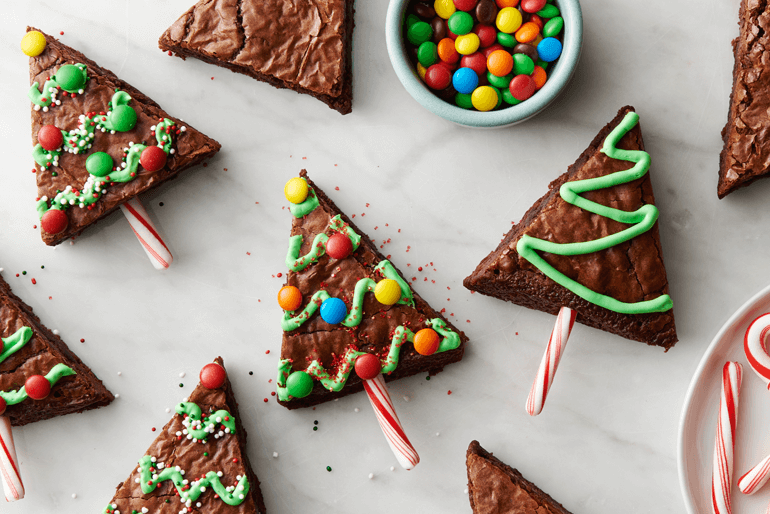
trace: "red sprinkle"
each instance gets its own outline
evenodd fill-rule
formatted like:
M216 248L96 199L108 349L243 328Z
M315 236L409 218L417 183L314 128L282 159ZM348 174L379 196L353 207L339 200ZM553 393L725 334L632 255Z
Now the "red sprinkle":
M156 430L156 428L154 427L152 427L151 431L155 432Z
M173 56L172 51L169 51L167 52L168 56L172 56L172 54Z
M60 35L64 35L64 31L60 31Z
M282 277L282 273L280 272L275 275L279 278Z
M84 337L83 339L82 337L80 340L81 343L84 343L85 341Z
M236 459L235 457L233 460L234 463L237 463L238 461L237 457Z
M265 354L270 354L270 350L268 350L270 349L266 350Z
M450 395L452 394L452 391L450 390L448 390L447 394Z
M36 283L36 279L34 278L32 278L31 281L34 286Z
M264 402L267 403L268 403L268 398L264 398Z

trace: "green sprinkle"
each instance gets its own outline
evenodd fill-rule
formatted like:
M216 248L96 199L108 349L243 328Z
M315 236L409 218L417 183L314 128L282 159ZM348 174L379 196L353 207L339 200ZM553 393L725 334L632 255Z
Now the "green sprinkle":
M208 452L204 452L203 455L207 457L208 456L209 456Z
M22 271L22 275L26 275L28 273L26 271Z
M430 376L426 376L426 380L430 381L429 380L432 378Z
M183 387L183 383L179 383L179 387L182 388Z
M41 265L41 269L44 269L46 267L43 265Z
M251 371L250 370L249 375L253 375L253 371Z
M58 173L56 172L52 172L52 177L54 177L58 176Z
M331 466L327 466L326 469L329 472L333 471L332 470Z
M316 427L315 425L313 428L314 431L317 431L318 429L317 425Z

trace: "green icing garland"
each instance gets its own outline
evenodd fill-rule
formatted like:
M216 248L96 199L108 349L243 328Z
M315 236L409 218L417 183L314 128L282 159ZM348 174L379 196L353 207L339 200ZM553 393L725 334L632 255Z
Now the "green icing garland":
M176 412L181 415L185 416L184 424L186 428L184 432L193 442L198 441L205 442L210 434L214 433L217 426L223 426L225 433L235 433L235 421L233 416L226 410L219 410L210 414L206 418L201 418L201 409L197 404L189 402L181 402L176 407Z
M28 343L34 333L31 328L27 326L24 326L7 338L2 338L2 348L0 348L0 363L16 352Z
M312 187L308 186L308 196L304 201L298 204L292 204L288 207L291 213L295 218L300 218L305 216L313 211L319 206L319 202L315 193ZM301 179L306 181L304 178Z
M299 252L303 241L303 235L293 235L290 239L286 260L286 264L290 271L300 271L316 261L326 253L326 244L330 237L324 231L315 236L310 250L304 256L299 256ZM342 233L350 239L354 251L359 247L361 238L353 229L343 222L340 215L336 215L330 221L326 230L330 230Z
M42 92L38 90L38 83L36 82L31 85L28 93L29 100L36 105L36 111L42 107L45 112L52 103L61 104L55 98L59 89L72 94L82 94L85 84L88 79L86 65L80 63L73 65L65 65L61 66L58 72L69 76L61 80L57 79L55 74L44 83Z
M54 366L45 376L52 388L61 378L66 376L75 375L76 373L73 369L63 364L59 363ZM28 398L24 385L19 390L6 392L4 391L0 391L0 395L5 401L8 406L17 404Z
M340 362L335 375L331 375L317 360L313 360L304 372L320 381L327 390L338 392L343 388L359 356L365 354L352 346L347 349ZM406 342L413 342L414 334L408 327L398 326L394 332L387 357L382 362L382 373L388 374L395 370L398 364L401 346ZM446 328L446 323L440 318L435 318L426 322L427 326L432 328L442 336L437 353L455 349L461 344L460 336L455 332ZM290 359L284 359L279 362L277 382L278 396L279 400L286 401L292 399L286 384L287 380L292 368L292 363Z
M595 203L580 196L581 193L602 189L630 182L644 176L648 171L651 159L647 152L620 149L616 146L622 137L638 123L638 114L630 111L607 137L601 151L611 158L635 163L632 168L596 178L564 183L560 189L560 196L567 202L595 214L632 226L614 234L593 241L559 244L524 235L517 244L517 252L552 280L584 299L605 309L624 314L636 314L656 312L664 312L672 308L672 301L669 295L663 295L655 299L632 303L626 303L596 292L570 278L558 271L540 256L537 251L565 256L580 255L597 252L628 241L652 228L658 217L658 209L653 205L647 204L632 212L623 211Z

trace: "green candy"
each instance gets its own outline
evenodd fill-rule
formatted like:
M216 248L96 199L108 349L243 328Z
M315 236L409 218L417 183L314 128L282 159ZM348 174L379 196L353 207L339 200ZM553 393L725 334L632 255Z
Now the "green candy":
M503 77L499 77L495 75L490 72L487 72L487 78L490 84L495 87L503 89L508 87L513 77L513 74L509 74Z
M501 32L497 32L497 42L503 46L513 48L517 43L517 42L513 34L509 34Z
M429 23L419 21L410 26L407 31L407 38L413 45L418 46L427 41L430 40L433 34L433 30Z
M409 14L406 19L406 25L407 29L409 28L416 23L421 21L421 19L417 16L413 14Z
M536 14L542 18L550 19L555 17L560 14L559 8L552 4L547 4L544 8L537 12Z
M457 11L452 14L448 20L448 27L451 32L459 36L469 34L473 28L474 22L472 17L469 13L462 11Z
M286 383L287 393L292 397L297 398L302 398L309 395L313 388L313 379L309 374L303 371L297 371L288 376Z
M530 57L525 54L518 53L513 55L514 64L513 69L514 75L531 75L534 70L535 65L533 61Z
M542 60L538 60L536 64L536 66L538 66L542 68L543 70L547 70L549 63L546 62Z
M473 107L472 102L472 95L470 94L457 93L455 96L455 102L457 106L466 109L470 109Z
M431 41L426 41L419 46L417 54L419 63L426 68L436 63L438 59L437 49L437 45Z
M522 102L521 101L521 100L516 99L511 93L509 89L508 90L507 88L502 91L502 95L505 102L511 105L515 105Z
M110 120L115 130L119 132L126 132L131 130L135 127L137 120L137 115L135 110L131 107L127 105L118 105L111 111Z
M111 156L104 152L95 152L88 157L86 161L86 170L92 175L99 177L103 177L109 174L113 169L113 160Z
M78 67L74 65L68 64L60 67L53 78L63 90L71 93L80 91L85 86L86 80L85 73Z
M552 18L545 24L542 32L544 37L555 37L560 34L564 26L564 21L561 16L557 16Z

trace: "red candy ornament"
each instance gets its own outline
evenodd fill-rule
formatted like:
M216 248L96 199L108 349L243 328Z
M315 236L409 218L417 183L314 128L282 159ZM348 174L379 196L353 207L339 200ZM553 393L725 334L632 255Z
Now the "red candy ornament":
M487 60L485 56L482 52L475 52L475 53L468 55L463 56L460 61L460 66L470 68L477 73L480 77L485 76L487 69Z
M448 67L441 64L434 64L427 69L424 80L430 89L439 90L445 89L452 83L452 73Z
M223 367L216 363L210 363L203 367L200 373L200 383L208 389L216 389L220 387L225 383L226 373Z
M51 386L48 380L42 375L33 375L26 379L24 387L28 396L34 400L41 400L47 397L51 391Z
M63 143L63 136L61 131L54 125L44 125L39 130L37 135L38 141L45 150L52 151L61 147Z
M140 163L144 169L150 172L155 172L160 170L166 165L167 155L160 146L147 146L142 152L140 158Z
M521 101L528 99L533 95L536 89L536 85L533 79L527 75L518 75L512 79L509 85L509 90L513 97Z
M7 405L6 401L1 397L0 398L0 416L1 416L5 413Z
M63 231L68 226L68 217L64 211L57 209L50 209L44 213L41 219L41 226L44 231L49 234L57 234Z
M521 9L528 13L535 13L543 9L547 3L546 0L521 0Z
M478 24L474 27L473 32L477 34L479 38L480 42L480 47L485 48L490 46L494 44L497 40L497 30L492 25L486 25Z
M353 248L352 242L350 240L347 236L341 233L334 233L329 239L326 244L326 252L331 258L339 260L347 257L352 252Z
M370 380L375 378L380 374L382 367L379 358L373 354L366 353L358 357L355 362L355 373L363 380Z

